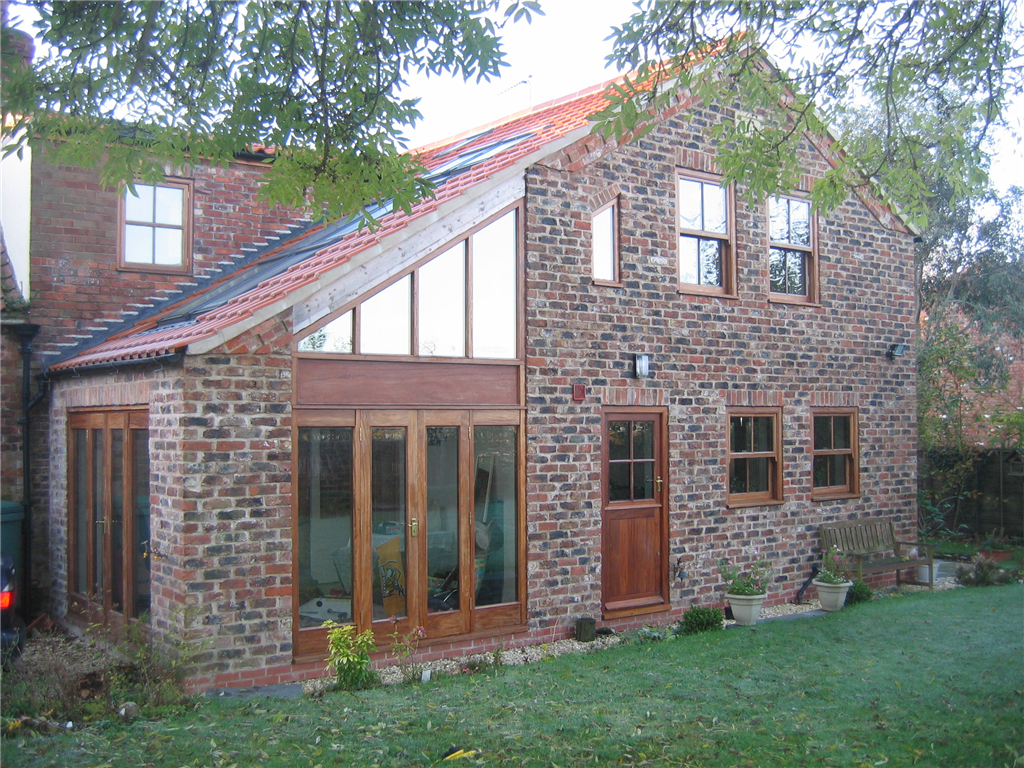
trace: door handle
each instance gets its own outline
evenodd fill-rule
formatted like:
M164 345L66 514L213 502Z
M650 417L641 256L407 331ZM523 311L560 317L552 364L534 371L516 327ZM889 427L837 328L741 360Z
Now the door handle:
M662 485L663 481L661 477L657 477L655 483L656 481L656 490L660 493L662 489Z
M417 537L419 524L417 518L412 518L409 524L410 532L412 537Z

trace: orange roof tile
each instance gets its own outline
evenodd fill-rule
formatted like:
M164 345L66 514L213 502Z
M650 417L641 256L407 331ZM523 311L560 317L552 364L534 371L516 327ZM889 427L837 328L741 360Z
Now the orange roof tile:
M212 336L250 317L342 264L423 216L549 145L588 125L590 116L605 106L603 95L614 80L541 105L415 151L432 175L454 165L459 172L440 178L434 197L417 203L408 215L400 211L381 216L379 228L346 232L335 241L326 244L310 256L217 307L200 314L191 322L175 323L161 329L152 325L171 314L171 309L139 323L144 330L123 332L50 366L50 372L124 361L158 357L185 351L189 345ZM318 228L276 247L273 252L276 256L284 249L301 249L303 242L322 230ZM257 260L231 275L235 277L261 263Z

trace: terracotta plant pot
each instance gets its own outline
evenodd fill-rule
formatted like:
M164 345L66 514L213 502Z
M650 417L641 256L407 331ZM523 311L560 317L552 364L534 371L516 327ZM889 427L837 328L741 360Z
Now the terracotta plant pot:
M841 610L844 606L847 593L853 582L848 581L840 584L829 584L814 579L812 583L816 587L822 610L830 612Z
M727 593L725 597L729 600L732 611L733 617L738 625L749 626L754 625L758 621L762 604L766 598L766 594L754 595L735 595Z

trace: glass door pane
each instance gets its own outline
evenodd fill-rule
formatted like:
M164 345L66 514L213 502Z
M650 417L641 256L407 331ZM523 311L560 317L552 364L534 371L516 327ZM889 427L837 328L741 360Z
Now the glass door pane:
M458 610L460 606L460 588L468 583L460 570L459 551L460 534L459 515L459 428L454 426L432 426L426 428L427 578L427 610L432 613Z
M89 464L87 460L88 450L88 429L74 429L73 434L74 488L73 511L74 516L73 529L73 560L71 577L72 581L71 588L72 592L84 595L88 590L88 565L89 539L88 535L89 525Z
M131 491L134 516L133 529L132 595L131 616L149 622L151 602L150 589L151 558L150 553L150 537L149 436L148 429L131 429L132 471Z
M474 431L474 565L475 603L477 607L514 602L517 598L517 529L516 525L517 491L516 475L517 459L517 428L513 426L475 426Z
M119 612L123 610L124 600L124 485L124 434L122 429L111 429L110 433L111 451L111 502L110 515L111 561L110 587L111 595L111 609Z
M319 627L327 619L339 623L354 621L353 601L354 589L353 574L354 552L353 527L354 502L353 471L354 427L312 427L299 429L298 456L298 539L297 544L299 595L299 628Z
M373 621L407 616L406 526L407 516L406 481L407 451L407 429L403 427L373 427L371 435L371 539L373 570Z
M105 486L104 445L104 430L94 429L92 433L92 453L91 458L93 522L91 556L89 565L92 577L90 588L91 598L99 602L104 602L104 548L105 528L103 495Z

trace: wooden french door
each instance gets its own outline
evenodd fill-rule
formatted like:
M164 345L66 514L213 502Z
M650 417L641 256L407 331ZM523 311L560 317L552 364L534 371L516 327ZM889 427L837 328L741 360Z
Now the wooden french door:
M655 611L669 607L668 577L666 412L660 409L609 409L603 413L603 479L602 576L603 612L606 617L629 615Z
M319 426L298 426L296 558L298 655L316 653L322 643L313 632L327 619L373 629L379 647L386 647L390 635L424 627L429 639L522 623L522 539L519 509L521 438L519 412L448 410L362 410L300 415Z
M150 605L148 413L144 411L103 411L69 414L70 439L69 494L69 587L71 612L92 623L101 624L116 632L130 619L148 623Z

